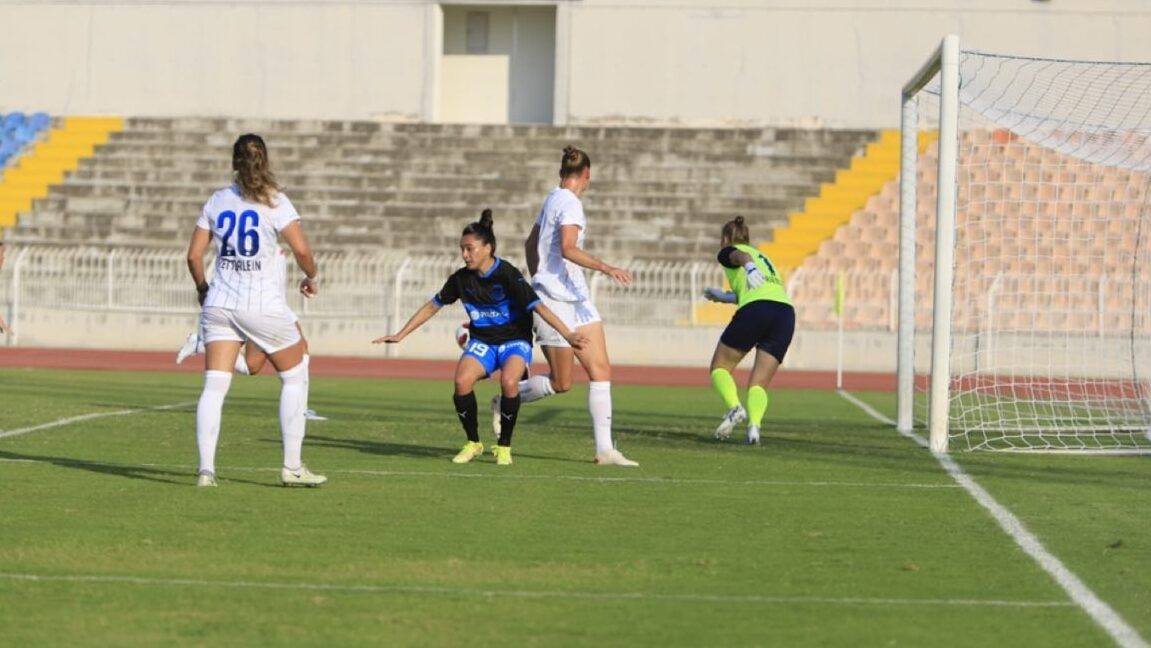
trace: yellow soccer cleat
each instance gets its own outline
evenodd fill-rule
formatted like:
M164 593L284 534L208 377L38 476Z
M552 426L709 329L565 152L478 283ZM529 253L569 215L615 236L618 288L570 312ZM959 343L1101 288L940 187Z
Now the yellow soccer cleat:
M512 465L513 461L512 459L510 446L495 446L493 449L493 455L495 456L497 465Z
M468 463L478 456L482 455L484 448L483 444L479 442L472 442L468 441L452 460L453 463L460 464Z

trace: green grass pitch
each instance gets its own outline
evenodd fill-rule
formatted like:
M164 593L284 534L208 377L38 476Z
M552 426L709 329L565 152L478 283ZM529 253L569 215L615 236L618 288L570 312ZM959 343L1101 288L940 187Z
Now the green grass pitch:
M448 461L464 440L451 408L449 376L440 381L312 379L312 406L331 420L309 423L304 461L331 480L318 490L278 487L280 453L274 377L236 378L226 404L218 460L219 488L195 489L194 404L201 383L198 375L0 370L0 643L5 645L628 646L1108 646L1113 642L923 450L831 392L774 390L761 447L715 442L709 436L723 409L710 389L614 386L616 441L640 468L595 467L584 388L523 408L513 448L515 465L497 468L490 455L463 467ZM1146 457L1055 457L957 454L962 466L1143 637L1151 637L1151 461ZM6 434L67 418L181 404L177 408L89 418L17 434ZM894 395L857 394L885 414L894 412ZM489 380L476 393L484 404L497 386Z

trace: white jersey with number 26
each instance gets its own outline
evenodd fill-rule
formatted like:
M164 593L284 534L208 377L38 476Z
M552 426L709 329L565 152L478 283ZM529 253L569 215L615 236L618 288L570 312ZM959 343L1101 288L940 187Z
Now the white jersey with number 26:
M300 217L289 199L282 192L275 195L273 207L245 200L233 185L215 192L208 200L197 223L198 228L209 230L216 245L216 268L203 306L251 312L278 313L286 310L284 271L279 266L279 232Z

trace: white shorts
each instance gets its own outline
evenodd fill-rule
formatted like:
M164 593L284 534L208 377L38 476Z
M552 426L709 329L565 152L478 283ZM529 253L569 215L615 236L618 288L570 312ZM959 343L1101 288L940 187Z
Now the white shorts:
M220 341L230 341L247 342L255 345L269 355L292 346L302 339L296 324L297 318L291 310L287 309L280 313L247 312L213 307L204 309L201 314L200 322L205 343Z
M582 326L602 321L600 314L594 305L588 300L572 302L556 301L540 293L540 300L545 305L572 331ZM537 344L541 346L564 347L570 347L569 343L552 327L543 320L538 314L534 314L534 324Z

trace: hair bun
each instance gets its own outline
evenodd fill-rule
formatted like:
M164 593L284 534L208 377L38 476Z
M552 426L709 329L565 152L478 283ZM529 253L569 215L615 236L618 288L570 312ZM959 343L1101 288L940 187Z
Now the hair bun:
M493 213L490 208L486 208L482 210L481 215L479 222L481 225L490 229L493 223Z

